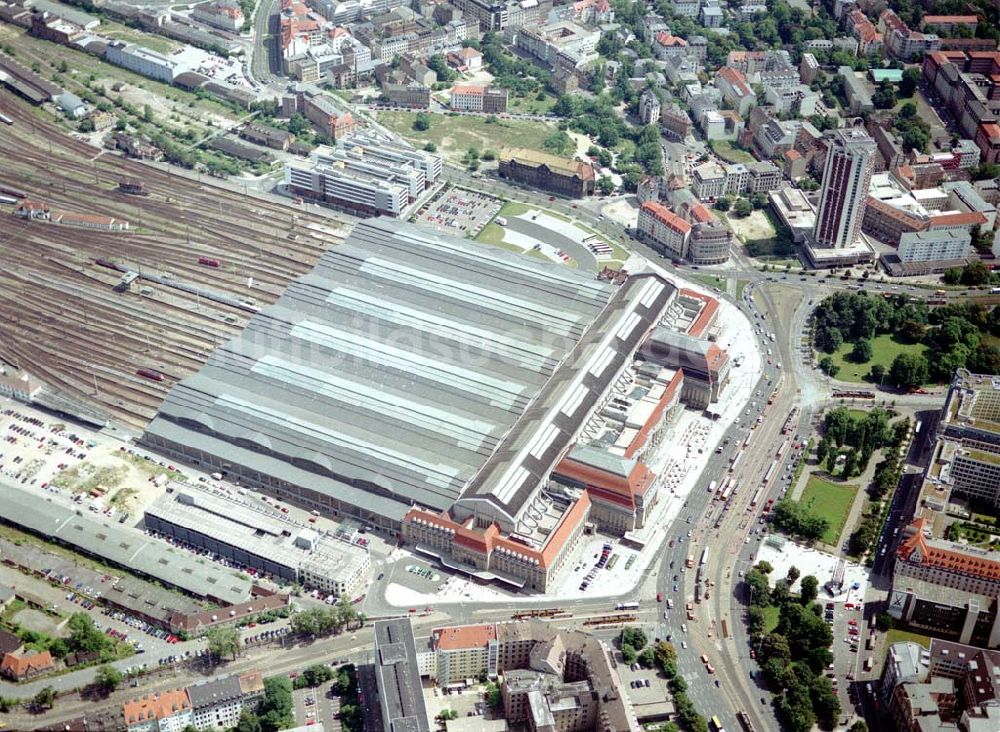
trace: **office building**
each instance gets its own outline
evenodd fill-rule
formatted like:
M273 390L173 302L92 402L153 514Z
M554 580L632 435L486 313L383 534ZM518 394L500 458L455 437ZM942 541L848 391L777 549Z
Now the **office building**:
M814 239L817 246L829 248L851 248L857 240L861 230L874 163L875 141L862 129L856 127L833 130L827 134L826 139L828 146L814 231Z
M220 29L235 33L239 32L243 27L245 20L244 14L241 8L237 3L226 0L215 0L197 5L192 12L192 18L199 21Z
M699 199L703 201L714 199L724 195L726 184L726 174L721 165L712 160L694 168L692 190Z
M398 143L387 141L369 134L358 134L338 142L336 147L322 146L314 150L309 161L289 161L285 167L285 181L292 193L363 215L401 217L427 186L440 176L442 164L439 156Z

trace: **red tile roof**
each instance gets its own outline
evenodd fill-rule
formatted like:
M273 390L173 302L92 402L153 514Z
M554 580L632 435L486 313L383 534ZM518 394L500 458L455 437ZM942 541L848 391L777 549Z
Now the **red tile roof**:
M480 625L456 626L432 630L432 637L435 649L447 651L478 648L486 646L489 641L496 639L496 629L494 624L484 624Z
M934 568L970 575L993 581L1000 581L1000 560L963 552L961 545L953 544L943 547L941 542L928 540L924 534L926 519L922 517L913 522L910 526L914 531L913 535L904 540L896 551L901 560L920 564Z
M0 672L14 679L21 679L31 674L43 672L54 668L54 661L49 651L44 651L39 653L23 654L7 653L0 662Z
M641 210L646 212L665 225L678 233L685 235L692 229L691 225L681 217L675 214L658 202L652 201L647 201L641 205Z
M127 701L123 705L123 712L126 724L130 726L140 721L152 719L159 720L169 718L178 712L190 709L191 705L186 689L179 689L145 696Z
M685 47L688 45L687 41L682 38L673 35L664 31L660 31L656 36L656 42L662 46L671 47Z
M714 298L686 288L680 291L680 295L688 298L702 300L703 306L701 310L689 327L687 333L695 337L701 337L715 319L719 305L718 301Z

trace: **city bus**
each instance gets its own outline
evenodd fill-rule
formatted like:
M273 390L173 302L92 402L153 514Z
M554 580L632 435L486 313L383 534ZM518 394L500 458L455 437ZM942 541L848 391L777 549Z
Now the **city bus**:
M618 610L637 610L639 607L639 603L634 601L630 602L620 602L616 604L615 609Z
M700 560L700 566L704 567L707 563L709 554L709 548L707 547L703 549Z
M725 732L724 728L721 723L721 722L717 716L713 715L710 719L710 728L716 732Z

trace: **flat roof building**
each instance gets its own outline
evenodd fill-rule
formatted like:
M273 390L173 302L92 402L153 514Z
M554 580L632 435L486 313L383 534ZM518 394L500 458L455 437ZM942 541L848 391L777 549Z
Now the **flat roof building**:
M0 479L0 516L6 522L123 567L139 575L150 577L194 595L228 605L240 603L250 596L251 582L237 577L224 567L202 562L181 552L169 551L169 546L133 528L122 526L111 518L94 516L71 507L26 491Z
M417 663L415 643L411 624L408 618L391 619L374 622L374 666L378 691L378 700L384 732L431 732Z

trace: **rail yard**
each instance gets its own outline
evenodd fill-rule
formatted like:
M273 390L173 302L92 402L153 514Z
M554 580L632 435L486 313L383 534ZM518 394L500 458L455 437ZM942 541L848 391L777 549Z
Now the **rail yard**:
M61 395L128 426L141 429L150 420L172 384L200 367L216 345L236 335L256 310L273 302L292 279L309 270L326 249L343 241L350 226L346 218L330 218L169 173L86 145L44 122L20 101L1 95L0 112L13 122L0 128L0 185L5 197L23 198L71 212L128 220L131 230L111 233L95 229L58 226L11 216L12 206L0 204L0 359L23 369ZM141 181L145 195L131 195L118 189L122 181Z

